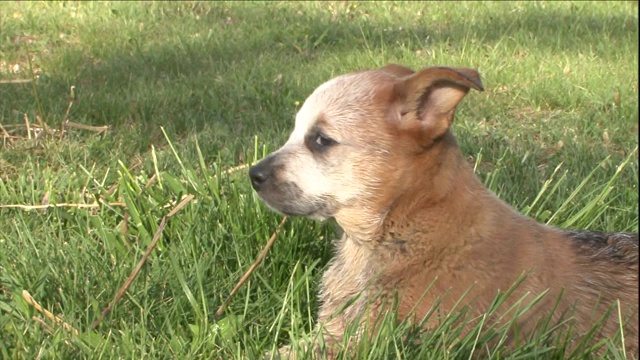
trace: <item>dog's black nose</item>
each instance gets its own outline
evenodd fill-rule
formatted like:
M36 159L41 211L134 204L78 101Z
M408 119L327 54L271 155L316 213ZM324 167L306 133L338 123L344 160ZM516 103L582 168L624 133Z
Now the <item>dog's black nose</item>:
M271 175L271 167L268 163L267 158L254 166L250 168L249 174L251 181L252 186L256 191L260 191L260 186L266 182Z

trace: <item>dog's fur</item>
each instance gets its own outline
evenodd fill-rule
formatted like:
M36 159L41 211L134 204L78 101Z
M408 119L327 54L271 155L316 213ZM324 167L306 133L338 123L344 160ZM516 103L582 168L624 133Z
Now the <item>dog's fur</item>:
M304 103L296 117L294 130L286 144L249 170L253 187L269 206L282 213L320 219L334 218L344 232L337 244L337 254L323 277L320 298L319 322L323 324L325 341L331 344L341 341L346 325L361 317L368 321L382 311L382 299L397 294L399 319L407 317L415 306L415 317L424 317L440 297L439 309L446 313L470 287L466 298L477 315L486 311L497 292L508 290L521 274L528 274L511 298L512 302L529 292L533 296L549 291L543 299L518 320L518 330L526 334L543 315L549 313L562 293L554 318L558 319L563 310L573 309L573 328L582 335L619 299L622 315L629 315L630 320L623 325L627 353L638 354L638 234L563 230L541 224L518 213L483 186L463 157L449 129L458 103L470 89L483 90L479 74L468 68L429 67L417 72L399 65L389 65L384 68L339 76L318 87ZM619 329L617 310L609 318L596 339L610 336ZM359 293L357 300L334 318L334 313Z

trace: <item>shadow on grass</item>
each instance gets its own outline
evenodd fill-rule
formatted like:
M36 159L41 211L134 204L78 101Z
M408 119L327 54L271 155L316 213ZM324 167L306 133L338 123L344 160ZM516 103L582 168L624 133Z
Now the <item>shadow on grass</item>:
M392 4L373 15L374 5L349 13L344 10L310 9L299 4L271 5L208 3L187 5L165 4L147 10L146 18L152 19L146 30L135 31L136 23L128 27L127 22L145 21L145 16L134 18L122 11L112 10L112 22L123 24L122 33L100 39L85 39L81 46L60 48L37 87L45 112L54 124L61 121L67 104L66 96L71 85L75 85L80 98L71 115L76 121L97 125L109 124L124 135L138 130L138 150L143 152L158 135L158 126L166 126L171 134L181 136L213 126L215 135L247 137L262 129L281 133L290 127L296 101L302 101L312 89L335 73L351 71L361 66L375 67L421 50L445 49L451 53L463 52L464 42L479 43L479 47L493 47L506 39L517 39L521 45L550 52L579 52L607 58L609 49L627 46L631 32L637 32L637 17L630 15L586 13L585 7L569 6L503 5L500 12L483 9L483 5L433 5L406 5L417 10L413 19L403 19L407 12ZM3 119L14 118L10 110L35 113L33 89L28 85L14 85L0 90L3 100L1 108ZM108 23L92 25L96 35L106 31ZM356 61L357 65L341 60L354 55L368 60ZM610 42L606 48L599 47L594 40ZM435 13L443 13L442 17L433 19Z

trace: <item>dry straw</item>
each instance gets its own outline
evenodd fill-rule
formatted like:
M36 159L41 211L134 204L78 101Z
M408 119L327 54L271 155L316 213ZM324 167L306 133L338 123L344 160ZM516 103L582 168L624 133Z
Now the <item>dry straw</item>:
M92 330L96 329L105 317L107 317L126 292L138 275L160 238L168 220L184 207L188 203L194 199L194 195L189 194L182 199L170 212L161 219L159 226L145 252L138 262L136 266L118 290L114 298L104 309L99 316L92 324L90 328ZM286 222L287 218L286 215L282 220L253 263L243 275L234 287L225 301L218 309L214 315L219 318L224 312L235 295L263 260L274 243L278 234ZM0 208L17 208L25 210L44 209L56 207L90 208L94 208L106 205L111 206L126 207L126 204L121 202L106 202L102 201L88 204L78 203L63 203L35 205L12 204L4 205L0 205ZM68 332L78 336L79 332L69 324L63 321L61 317L54 315L45 309L30 295L28 291L23 290L22 297L39 312L43 314L57 325L61 325ZM249 167L253 164L245 164L222 171L222 174L227 175ZM39 323L48 331L53 332L53 329L40 318L34 316L33 320ZM149 186L155 179L155 174L146 185ZM109 193L112 193L115 188L111 188Z

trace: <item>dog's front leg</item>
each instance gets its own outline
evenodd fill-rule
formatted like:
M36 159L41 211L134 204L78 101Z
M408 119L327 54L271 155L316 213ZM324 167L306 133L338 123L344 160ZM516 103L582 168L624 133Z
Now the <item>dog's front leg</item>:
M351 241L347 236L343 236L339 244L337 256L323 276L319 298L321 305L318 317L318 325L321 329L324 341L325 353L329 359L340 350L344 344L343 340L346 331L353 326L353 333L349 334L347 346L359 340L362 324L355 322L369 318L363 314L369 301L369 286L374 272L370 263L371 257L367 249Z
M323 276L319 297L321 305L319 311L317 333L321 334L323 341L305 341L301 343L284 346L274 353L267 353L265 359L291 360L310 359L333 359L341 349L343 336L348 325L361 314L364 307L361 304L365 298L364 293L360 294L353 284L359 283L357 277L353 276L339 255L332 263Z
M319 346L313 344L309 342L305 342L302 344L298 344L297 346L299 350L294 350L293 346L289 345L283 346L278 349L277 352L269 352L264 355L264 360L289 360L318 359L318 360L323 359L322 352Z
M300 359L304 358L327 359L333 359L342 348L344 335L348 328L355 325L346 345L357 342L360 336L361 329L364 324L354 323L360 319L365 320L370 318L372 314L364 314L370 301L369 296L371 282L374 278L376 266L371 262L373 257L369 249L353 241L344 233L342 237L337 243L337 254L324 274L321 283L319 297L321 303L318 316L318 333L322 334L322 342L312 341L280 348L274 359ZM296 352L295 348L301 349Z

